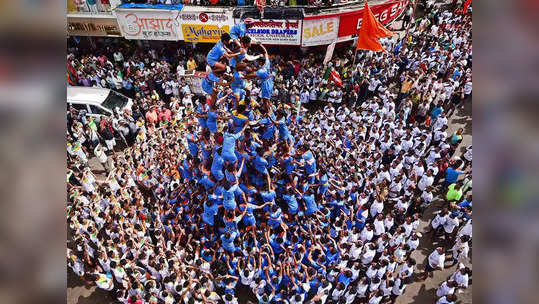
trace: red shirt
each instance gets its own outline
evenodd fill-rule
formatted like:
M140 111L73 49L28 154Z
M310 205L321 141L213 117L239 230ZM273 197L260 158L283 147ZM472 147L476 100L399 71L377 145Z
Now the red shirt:
M158 117L157 112L154 110L153 110L146 113L146 120L152 124L153 124L157 121Z
M170 121L171 115L171 111L169 109L165 109L165 110L160 112L159 117L159 121Z
M299 63L295 63L294 66L294 72L295 76L297 76L299 72L301 65Z

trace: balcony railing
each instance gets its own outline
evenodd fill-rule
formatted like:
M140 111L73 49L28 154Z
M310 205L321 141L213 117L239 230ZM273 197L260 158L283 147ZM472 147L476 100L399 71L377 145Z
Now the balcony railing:
M96 14L112 14L112 8L116 6L122 2L118 0L116 2L107 0L67 0L67 14L73 13Z

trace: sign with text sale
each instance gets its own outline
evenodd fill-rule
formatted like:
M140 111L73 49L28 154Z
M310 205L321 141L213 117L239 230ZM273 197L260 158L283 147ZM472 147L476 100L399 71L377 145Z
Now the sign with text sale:
M304 20L303 27L302 46L309 46L329 44L335 41L337 38L339 27L339 17L333 17L329 18L318 19L308 20Z

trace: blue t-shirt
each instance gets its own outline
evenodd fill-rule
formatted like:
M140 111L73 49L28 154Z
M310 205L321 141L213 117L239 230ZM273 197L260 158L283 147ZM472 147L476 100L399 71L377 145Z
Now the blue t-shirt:
M196 143L196 137L194 134L190 134L187 136L188 148L189 150L191 155L196 156L198 153L198 146Z
M275 191L265 192L266 191L260 193L260 194L264 203L271 202L275 199L276 195L276 193Z
M228 133L224 133L223 136L223 140L222 155L226 155L227 154L229 155L234 154L235 148L236 138L237 140L240 136L239 132L235 134Z
M233 75L233 80L230 84L231 88L236 91L237 90L244 89L246 86L246 80L244 79L242 79L242 74L237 71L235 71Z
M275 130L275 125L273 124L269 118L264 118L259 122L264 125L265 125L265 129L266 128L262 136L265 139L273 139ZM272 113L272 118L275 119L275 117Z
M214 216L217 215L218 211L218 207L215 203L211 206L206 206L208 205L204 204L204 211L202 215L202 218L205 223L211 226L215 225L214 224Z
M306 160L305 167L307 174L312 174L316 172L316 161L311 151L307 151L306 153L302 155L302 158Z
M283 194L283 199L286 203L288 205L289 211L289 212L293 214L297 213L298 209L298 204L296 199L294 195L289 195L285 194L284 196Z
M207 191L208 190L211 189L216 184L212 181L211 181L207 175L205 175L200 179L199 183L203 185Z
M256 170L263 174L266 174L267 171L266 168L268 164L268 162L262 157L258 155L257 155L253 161L253 163L255 167Z
M233 116L232 117L234 124L234 132L237 133L244 127L248 120L248 118L246 115L239 113L235 110L233 111L232 112Z
M344 284L346 288L348 286L351 280L351 278L347 277L345 274L341 273L338 277L338 281Z
M272 77L272 75L270 71L270 61L268 60L267 59L263 67L256 72L256 76L260 78L259 79L263 81L268 79Z
M310 215L317 211L318 210L318 206L315 201L314 195L304 195L302 196L305 202L306 206L306 215Z
M214 153L214 156L211 168L211 172L217 180L222 180L224 177L222 171L224 160L218 153Z
M238 187L235 185L224 191L223 194L223 204L226 210L231 210L235 209L237 205L236 206L235 196L235 192Z
M204 104L198 104L197 109L197 113L200 114L206 114L208 110L208 106ZM206 119L202 117L201 117L197 119L199 123L202 128L207 128L206 121Z
M220 235L222 236L220 237L222 242L223 248L228 251L235 251L234 240L237 235L237 233L236 232L232 232L230 236L230 238L228 238L224 235Z
M472 205L472 201L469 201L465 200L458 204L459 207L471 207Z
M217 128L217 120L218 116L217 113L210 111L208 114L206 122L206 125L207 127L211 133L216 133L218 129Z
M207 61L210 62L215 62L219 60L224 55L226 51L223 44L221 40L219 40L209 52L207 56Z
M441 116L442 111L443 111L442 107L437 106L437 107L434 108L431 113L431 118L434 119L438 117L440 114Z
M237 39L246 35L247 30L246 26L244 22L240 22L242 23L235 24L230 30L230 32L229 34L232 40ZM241 3L238 0L238 5L245 5L245 2Z
M445 181L450 183L451 184L456 183L457 180L459 175L464 173L464 172L457 170L454 169L450 167L449 166L446 170L446 174Z

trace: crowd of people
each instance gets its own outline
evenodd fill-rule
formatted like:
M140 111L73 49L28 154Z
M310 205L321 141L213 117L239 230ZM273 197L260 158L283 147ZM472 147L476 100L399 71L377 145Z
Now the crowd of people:
M67 219L72 239L67 246L67 265L85 281L111 292L120 303L365 303L392 303L412 281L425 279L446 266L446 255L458 269L437 291L437 303L456 303L456 290L467 287L471 270L467 268L472 232L471 168L472 150L470 145L461 156L462 128L448 135L448 119L472 97L471 17L437 9L413 24L408 37L383 41L388 53L358 52L354 61L352 49L338 51L328 67L322 67L323 54L270 55L264 46L245 35L252 19L236 24L204 57L197 52L135 49L126 54L118 47L91 54L72 48L68 58L68 84L112 88L133 97L134 107L97 120L71 107L67 111L68 193ZM419 226L427 209L436 213L428 232L438 245L425 261L417 261L410 255L425 246ZM201 85L206 95L194 95L182 75L188 70L209 70ZM330 70L341 74L342 86L326 77Z

